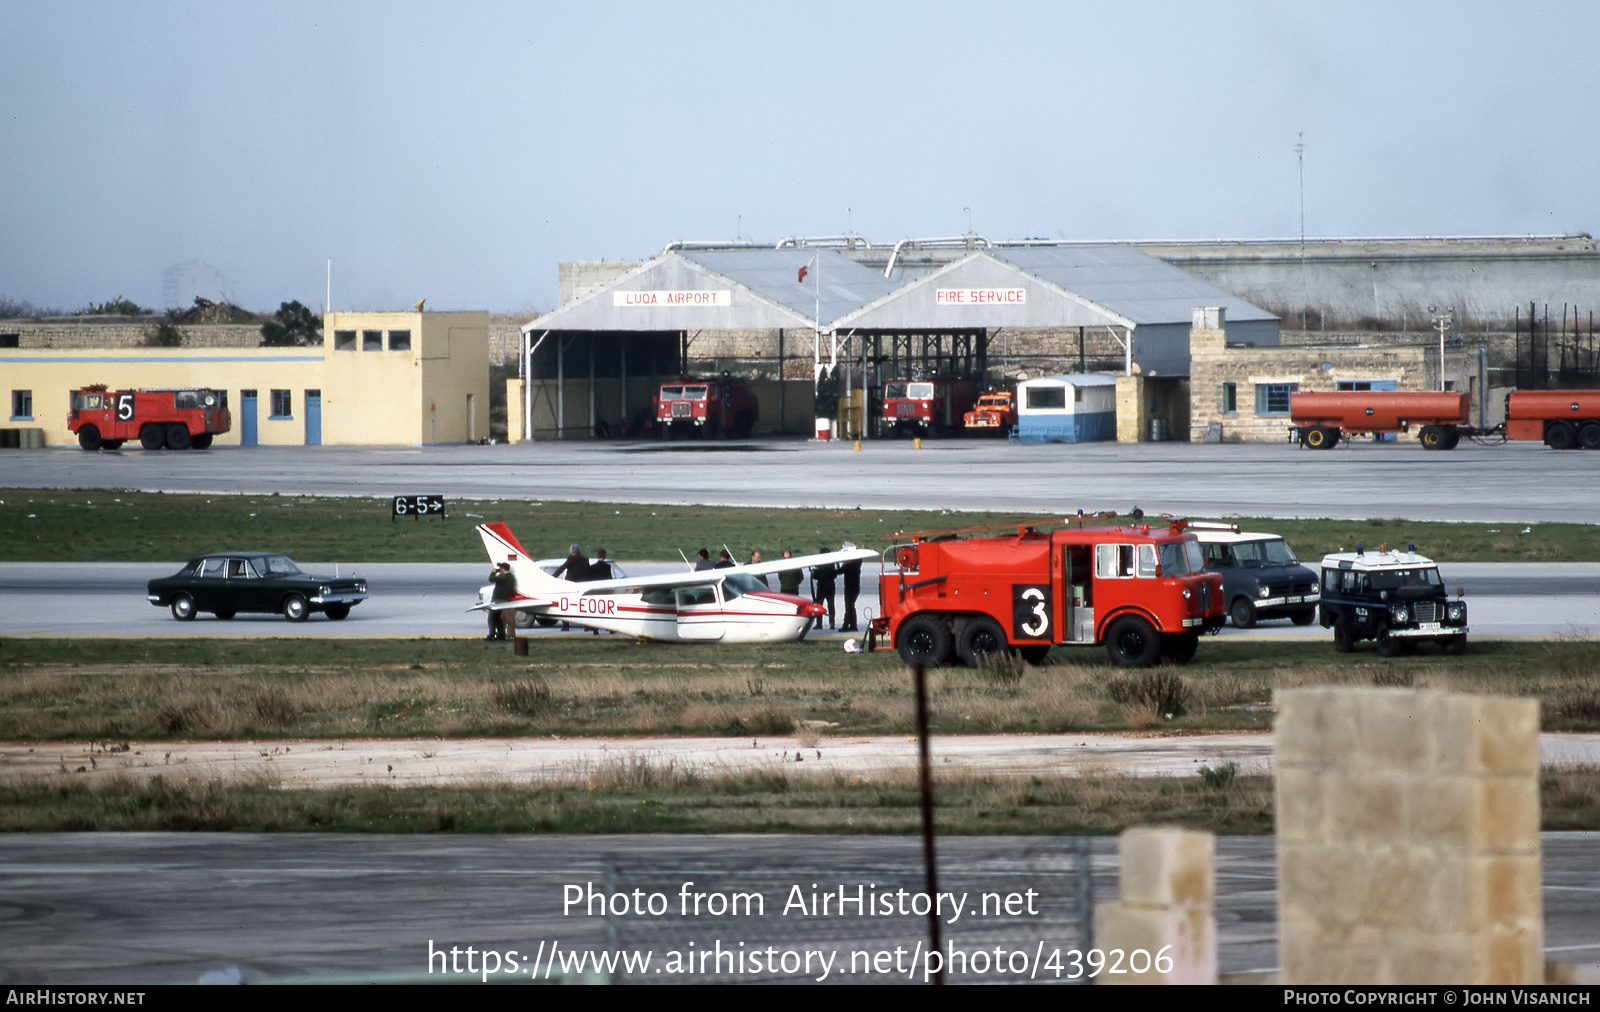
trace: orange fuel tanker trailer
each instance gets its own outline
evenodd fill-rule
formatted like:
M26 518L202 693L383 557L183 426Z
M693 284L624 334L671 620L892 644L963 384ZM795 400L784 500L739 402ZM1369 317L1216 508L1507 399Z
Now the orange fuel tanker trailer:
M1509 440L1541 440L1554 449L1600 449L1600 390L1543 390L1539 391L1513 391L1508 395L1505 434Z
M1338 392L1295 392L1290 397L1290 415L1295 434L1303 446L1315 449L1329 449L1336 445L1344 433L1369 434L1406 432L1413 426L1419 426L1418 439L1426 450L1451 450L1468 431L1470 394L1458 392L1342 391Z

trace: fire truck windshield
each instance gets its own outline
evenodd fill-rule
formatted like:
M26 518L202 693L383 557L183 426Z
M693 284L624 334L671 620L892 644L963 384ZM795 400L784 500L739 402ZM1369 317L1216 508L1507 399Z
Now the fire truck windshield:
M684 395L684 388L680 386L664 386L661 388L660 399L666 401L682 399Z
M893 382L885 385L885 391L884 395L886 399L931 399L934 395L934 385L930 382Z
M1190 539L1179 541L1162 543L1158 547L1161 575L1166 576L1180 576L1201 572L1205 569L1204 554L1197 541Z
M702 401L707 399L707 392L708 388L703 385L698 386L687 386L683 388L683 395L685 399Z

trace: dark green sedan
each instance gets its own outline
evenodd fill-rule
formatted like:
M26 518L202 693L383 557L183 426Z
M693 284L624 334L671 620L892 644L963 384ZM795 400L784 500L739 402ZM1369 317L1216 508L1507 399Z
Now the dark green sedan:
M175 575L149 581L147 599L153 605L170 608L175 620L190 621L200 612L209 612L226 621L241 612L280 613L291 621L304 621L314 612L323 612L330 620L346 619L352 607L367 598L367 582L360 578L319 576L306 573L285 555L260 552L211 554L192 559Z

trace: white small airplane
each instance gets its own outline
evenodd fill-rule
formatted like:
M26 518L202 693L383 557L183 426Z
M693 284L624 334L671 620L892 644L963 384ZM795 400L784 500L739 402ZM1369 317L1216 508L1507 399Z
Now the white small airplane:
M878 553L868 549L850 549L719 569L576 583L553 577L541 569L504 523L495 522L477 527L492 563L509 562L518 589L510 601L492 601L493 585L480 588L478 604L469 610L522 611L589 629L605 630L659 641L746 643L798 641L803 638L815 619L827 613L825 607L803 598L773 590L757 577L783 571L876 558Z

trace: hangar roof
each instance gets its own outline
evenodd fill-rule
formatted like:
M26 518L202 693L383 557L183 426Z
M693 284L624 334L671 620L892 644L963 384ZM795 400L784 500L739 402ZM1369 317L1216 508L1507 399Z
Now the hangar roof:
M998 247L977 251L904 285L834 322L840 328L889 329L933 329L975 327L1051 328L1081 326L1142 326L1190 323L1194 307L1222 306L1229 323L1277 320L1273 315L1130 246L1086 244L1031 247Z
M523 331L566 330L625 331L726 330L831 327L833 321L896 289L897 283L833 250L796 248L755 249L672 250L573 302L522 327Z

